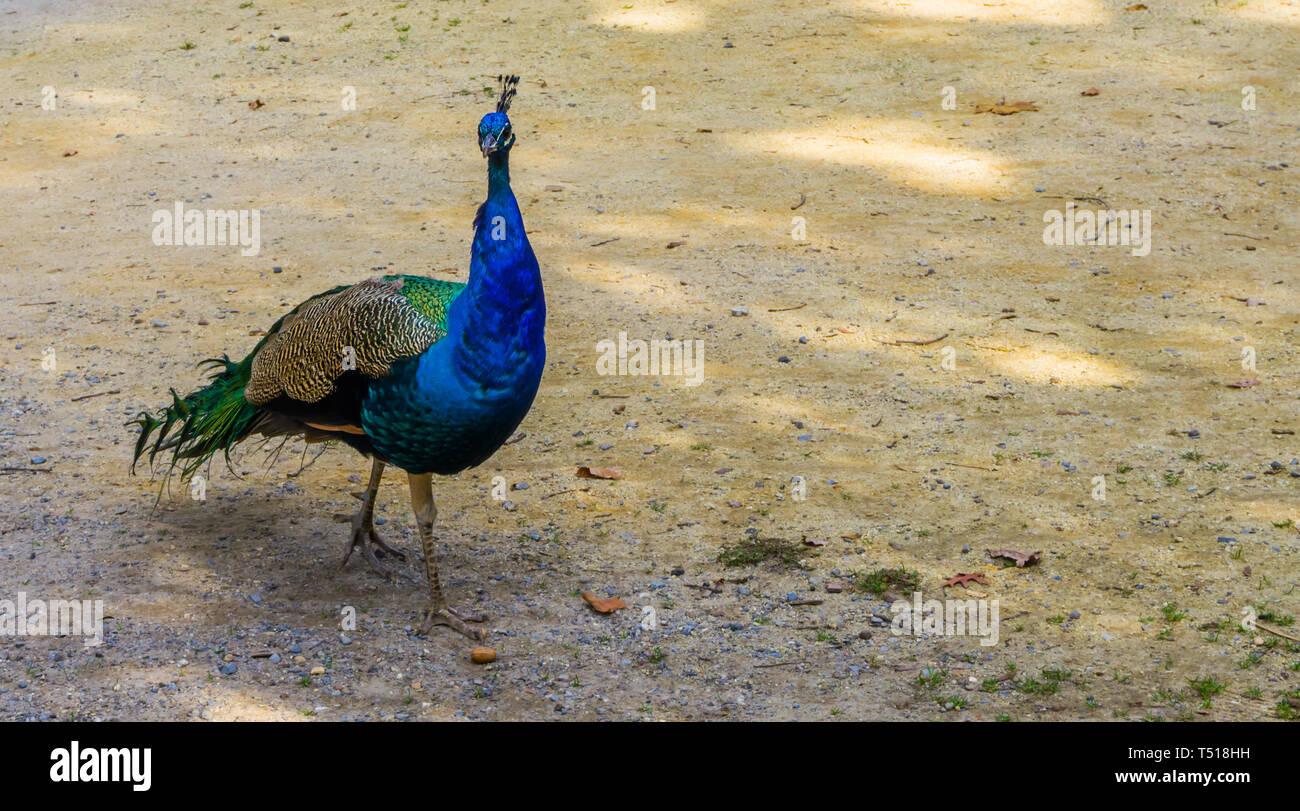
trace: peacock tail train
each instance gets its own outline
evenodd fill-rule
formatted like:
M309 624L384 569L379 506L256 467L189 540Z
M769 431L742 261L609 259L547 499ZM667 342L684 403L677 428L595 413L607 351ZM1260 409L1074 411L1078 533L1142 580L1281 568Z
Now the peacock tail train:
M232 362L227 356L203 360L199 366L220 366L220 370L214 373L210 384L182 398L172 389L172 403L153 415L145 411L128 424L140 425L132 463L132 473L146 451L151 468L158 454L170 448L173 452L167 476L175 472L179 464L182 479L187 480L216 453L224 452L228 466L230 449L247 435L249 427L256 421L258 409L243 398L243 391L248 379L252 356L239 363ZM180 429L173 435L173 428Z

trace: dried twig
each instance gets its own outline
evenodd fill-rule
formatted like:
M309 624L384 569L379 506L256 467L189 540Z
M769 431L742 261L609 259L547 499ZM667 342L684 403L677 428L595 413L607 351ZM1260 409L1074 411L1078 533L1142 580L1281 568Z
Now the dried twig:
M116 394L121 394L120 390L112 390L110 391L100 392L77 396L70 399L71 402L75 402L95 397Z
M1256 627L1283 638L1297 642L1300 642L1300 637L1293 636L1260 622L1256 621Z
M936 343L948 337L950 333L946 333L935 338L926 340L915 340L901 339L892 341L884 339L877 338L873 339L882 344L894 346L906 344L909 345L923 346Z
M993 472L997 472L997 469L993 468L979 466L954 462L947 462L944 464L961 467Z
M545 500L563 494L575 492L587 492L590 488L571 488L542 496L541 500Z

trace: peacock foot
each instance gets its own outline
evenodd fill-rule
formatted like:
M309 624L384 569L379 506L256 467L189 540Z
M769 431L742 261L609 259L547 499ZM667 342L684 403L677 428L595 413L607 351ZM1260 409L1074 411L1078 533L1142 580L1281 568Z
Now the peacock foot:
M376 549L382 554L405 561L406 553L387 544L376 532L373 526L373 518L367 518L362 510L353 515L336 515L335 519L344 522L351 522L352 530L347 549L340 566L345 566L355 550L360 547L363 556L373 570L391 581L396 581L398 573L380 562L376 553Z
M481 629L473 629L466 623L473 622L482 622L486 620L486 615L462 612L445 605L440 608L431 607L426 614L426 620L420 631L422 635L428 635L437 624L449 627L459 632L474 641L480 641L486 637L486 632Z

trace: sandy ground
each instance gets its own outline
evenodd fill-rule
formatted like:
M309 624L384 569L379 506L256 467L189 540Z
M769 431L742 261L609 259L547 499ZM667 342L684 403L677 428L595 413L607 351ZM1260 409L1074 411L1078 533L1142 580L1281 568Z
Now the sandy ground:
M102 647L71 638L0 639L0 717L138 719L1043 719L1274 719L1300 680L1296 641L1237 624L1253 605L1294 639L1300 574L1296 221L1300 4L1293 2L1042 2L578 2L238 3L0 3L0 240L3 256L0 368L0 597L103 599L109 619ZM515 108L514 184L548 288L548 371L522 437L481 468L437 483L442 567L452 601L487 610L496 664L472 665L463 637L414 635L425 587L386 582L355 560L339 571L347 529L330 515L350 510L365 462L348 450L287 445L278 457L237 455L238 478L214 463L203 502L177 484L154 511L158 482L127 474L134 435L123 421L199 384L198 359L246 352L279 314L314 292L386 271L465 279L470 221L486 185L472 133L500 71L525 76ZM884 566L917 570L925 597L963 596L948 577L984 572L969 594L1000 602L999 641L891 635L888 605L856 589L864 574ZM151 216L174 205L261 211L261 248L155 246ZM1044 244L1044 213L1067 205L1151 212L1152 250ZM628 337L702 341L704 378L598 375L598 341ZM403 477L390 474L381 491L382 533L408 550L418 547ZM800 560L726 569L716 558L746 535L795 543ZM984 550L1043 551L1036 566L999 569ZM600 616L578 596L621 596L630 608ZM974 111L995 102L1034 101L1039 109L1006 116ZM578 465L621 466L619 481L576 478ZM519 488L493 499L494 475Z

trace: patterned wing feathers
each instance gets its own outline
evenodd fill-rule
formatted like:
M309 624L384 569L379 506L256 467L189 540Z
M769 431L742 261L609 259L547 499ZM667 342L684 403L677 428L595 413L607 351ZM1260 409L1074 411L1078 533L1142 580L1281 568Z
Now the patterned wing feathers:
M284 395L305 403L316 403L333 392L336 379L350 368L376 379L387 375L393 361L421 353L445 334L443 325L432 320L416 309L402 292L403 279L376 277L336 292L309 300L298 310L282 319L278 330L269 336L253 360L250 379L243 393L247 402L258 406Z

